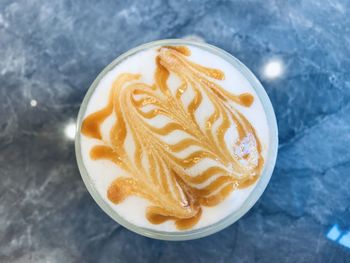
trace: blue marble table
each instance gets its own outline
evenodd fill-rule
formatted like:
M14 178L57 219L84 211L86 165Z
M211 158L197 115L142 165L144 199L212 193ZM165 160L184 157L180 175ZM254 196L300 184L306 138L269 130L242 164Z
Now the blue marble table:
M337 0L317 1L208 1L87 1L1 0L0 5L0 257L0 262L264 262L350 262L350 14L350 2ZM102 68L123 52L144 42L167 38L180 38L187 36L200 38L232 53L249 67L262 81L274 105L279 125L280 141L279 154L276 167L270 183L262 197L249 213L236 223L223 231L203 239L186 242L168 242L153 240L134 234L115 223L96 205L83 184L75 161L73 140L75 119L81 102L90 84Z

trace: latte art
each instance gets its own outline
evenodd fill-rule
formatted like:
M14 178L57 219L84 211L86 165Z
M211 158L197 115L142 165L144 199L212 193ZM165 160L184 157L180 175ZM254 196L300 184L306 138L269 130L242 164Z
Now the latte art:
M234 94L222 88L217 82L225 78L224 71L197 64L190 60L191 50L184 46L165 46L158 49L155 60L156 67L152 84L141 81L143 75L124 72L117 76L111 87L107 105L101 109L88 115L82 123L81 131L84 136L98 140L98 144L93 146L90 151L90 158L96 161L107 159L123 171L107 188L107 197L112 203L119 204L130 196L137 196L147 200L150 204L145 211L146 218L153 224L159 224L172 219L179 230L190 229L198 223L201 218L203 208L217 206L235 190L249 187L260 177L264 162L261 143L253 126L240 109L251 107L254 103L254 96L249 93ZM107 137L102 134L101 127L108 119L113 119L113 124ZM233 93L236 87L232 87Z

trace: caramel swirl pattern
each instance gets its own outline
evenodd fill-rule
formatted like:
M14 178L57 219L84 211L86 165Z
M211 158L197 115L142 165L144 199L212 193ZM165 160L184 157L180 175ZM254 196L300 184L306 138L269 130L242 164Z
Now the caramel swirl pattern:
M253 127L235 105L249 107L255 99L249 92L238 95L231 94L218 85L215 80L224 80L224 74L221 70L208 68L192 62L188 58L192 52L185 46L164 46L157 50L154 84L150 85L140 82L141 75L126 73L119 75L112 85L108 103L104 108L86 117L82 124L81 131L83 135L101 141L91 149L90 156L93 160L108 159L125 171L125 175L114 180L107 190L107 198L116 205L132 194L149 200L151 204L146 211L146 217L152 224L159 224L168 220L174 220L177 228L181 230L192 228L200 219L203 206L215 206L225 199L233 190L247 187L254 183L260 175L264 161L261 152L261 145ZM103 138L100 127L108 117L114 115L116 120L107 139ZM213 109L202 124L196 113L205 101L211 105ZM230 146L225 139L229 129L234 129L237 135L235 142ZM180 83L174 91L169 84L171 74L179 79ZM166 120L166 124L161 127L156 126L151 120L161 117ZM184 103L184 97L191 91L193 95L189 103ZM178 141L170 142L166 138L175 133L181 133L174 136ZM134 145L132 153L125 147L129 143Z

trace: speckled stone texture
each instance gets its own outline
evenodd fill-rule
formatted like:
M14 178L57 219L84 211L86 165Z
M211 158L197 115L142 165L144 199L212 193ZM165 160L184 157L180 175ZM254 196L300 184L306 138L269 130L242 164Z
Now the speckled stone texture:
M0 251L0 262L267 262L350 262L350 248L343 242L350 228L350 6L350 1L331 0L319 1L243 1L87 1L1 0L0 5ZM153 240L134 234L115 223L95 203L85 188L76 165L73 141L65 136L65 126L75 121L81 102L89 86L103 67L123 52L142 43L158 39L183 37L188 35L194 35L231 53L243 62L260 78L270 97L276 112L280 134L279 158L270 183L262 197L249 213L236 223L223 231L203 239L186 242L168 242ZM277 58L284 68L283 74L273 80L264 74L264 65ZM333 238L327 233L335 225L338 232Z

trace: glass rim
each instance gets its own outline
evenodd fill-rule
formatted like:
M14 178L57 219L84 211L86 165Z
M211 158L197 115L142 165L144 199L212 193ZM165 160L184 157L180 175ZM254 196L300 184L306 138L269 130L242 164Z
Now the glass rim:
M75 152L78 166L81 176L86 187L93 198L100 208L116 222L129 230L144 236L156 239L174 241L178 241L196 239L213 234L229 226L234 223L247 213L259 199L268 185L273 172L277 156L278 146L278 131L276 117L270 100L265 90L260 82L250 70L241 62L231 54L215 46L205 43L182 39L167 39L163 40L159 40L140 45L127 51L116 58L100 72L89 88L80 107L76 123ZM141 227L131 223L118 214L101 196L97 191L86 169L82 158L80 141L81 137L81 123L89 101L96 88L103 77L118 64L130 56L137 53L137 52L162 45L188 45L198 47L220 57L225 60L238 70L248 81L252 86L259 98L264 109L269 129L269 146L266 161L262 172L254 188L242 205L236 210L216 223L197 229L174 232L158 231L158 230Z

